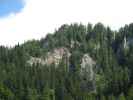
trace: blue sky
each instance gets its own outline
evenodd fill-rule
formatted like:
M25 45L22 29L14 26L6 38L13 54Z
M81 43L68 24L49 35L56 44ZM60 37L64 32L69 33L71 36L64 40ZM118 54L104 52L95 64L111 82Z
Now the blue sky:
M7 16L11 13L16 13L21 11L21 10L24 6L24 4L22 0L0 0L0 17L3 17Z

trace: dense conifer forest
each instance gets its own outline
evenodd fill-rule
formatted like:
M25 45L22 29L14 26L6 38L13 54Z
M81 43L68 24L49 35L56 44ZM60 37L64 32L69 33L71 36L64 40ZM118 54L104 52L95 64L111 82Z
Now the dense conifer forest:
M110 29L110 27L105 27L102 23L98 23L94 25L88 23L88 25L84 25L75 23L70 25L64 24L57 30L53 33L49 33L46 37L39 40L30 40L20 45L20 44L13 47L0 46L0 100L133 100L133 23L125 26L116 31Z

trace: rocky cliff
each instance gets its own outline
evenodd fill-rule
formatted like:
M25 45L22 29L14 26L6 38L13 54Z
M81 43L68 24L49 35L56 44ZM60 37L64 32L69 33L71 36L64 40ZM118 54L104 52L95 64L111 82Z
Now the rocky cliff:
M40 64L44 65L48 65L55 64L57 66L60 62L64 55L65 56L68 58L69 58L71 54L70 53L68 49L64 47L61 48L57 48L52 51L51 51L47 53L45 58L41 57L40 58L38 57L30 57L30 58L27 62L31 65L39 63Z

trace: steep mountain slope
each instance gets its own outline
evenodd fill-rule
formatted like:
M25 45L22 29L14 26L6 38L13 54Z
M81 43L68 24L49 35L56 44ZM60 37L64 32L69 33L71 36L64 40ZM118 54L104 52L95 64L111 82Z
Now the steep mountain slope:
M5 100L59 100L115 100L115 98L119 100L123 98L127 100L133 100L132 90L133 92L133 67L132 69L133 61L133 47L132 43L133 31L133 24L127 25L118 31L112 31L109 27L105 27L102 23L98 23L92 27L91 23L86 26L79 24L63 25L57 30L53 33L47 35L46 38L42 38L41 40L32 40L20 45L19 44L12 48L9 48L1 46L0 49L0 99Z

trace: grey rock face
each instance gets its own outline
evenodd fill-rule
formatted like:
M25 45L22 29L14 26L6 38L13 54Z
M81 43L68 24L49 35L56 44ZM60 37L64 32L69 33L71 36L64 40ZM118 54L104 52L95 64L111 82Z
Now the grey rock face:
M82 76L88 78L86 79L92 81L94 77L94 70L93 70L96 63L95 64L95 60L94 62L91 57L87 54L84 54L83 59L82 57L81 69L81 73L80 71L81 75Z
M62 48L58 48L53 50L53 52L49 52L48 51L47 56L45 60L45 62L48 66L49 65L53 63L56 65L58 65L62 59L65 54L68 58L69 58L71 54L70 53L68 49L63 47Z
M27 61L27 63L29 63L32 67L33 64L37 64L38 63L44 65L48 65L55 64L57 66L60 62L62 59L64 55L68 57L66 58L69 58L71 54L70 53L68 49L63 47L62 48L58 48L57 50L57 48L52 51L47 53L45 59L41 58L42 57L38 58L36 57L31 57L30 60Z
M80 73L82 81L81 84L81 89L83 89L83 91L96 91L95 86L95 75L94 68L96 63L88 54L84 54L84 56L82 58L81 68ZM88 84L85 84L86 83Z
M45 63L45 62L42 58L34 57L30 57L30 59L26 62L32 66L33 64L37 65L35 64L40 64L44 65Z

